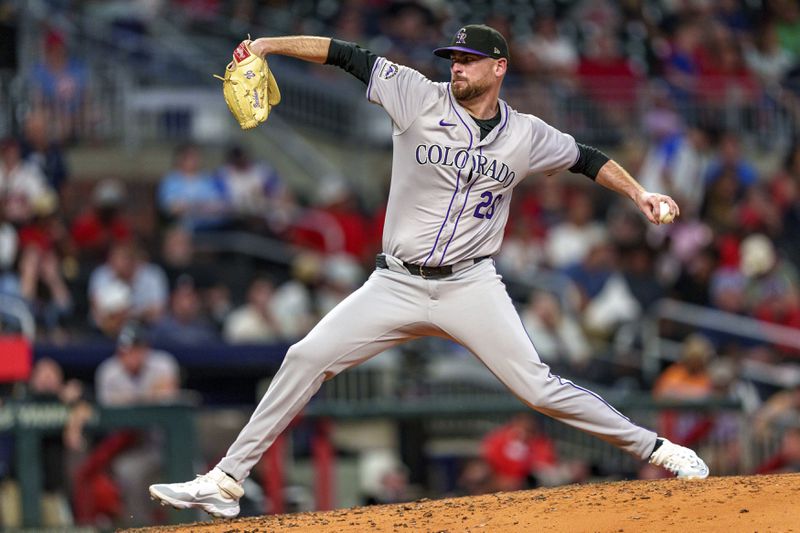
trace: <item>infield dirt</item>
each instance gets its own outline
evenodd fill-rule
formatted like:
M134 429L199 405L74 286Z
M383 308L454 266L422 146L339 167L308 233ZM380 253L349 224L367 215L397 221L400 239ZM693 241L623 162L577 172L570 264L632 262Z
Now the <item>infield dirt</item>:
M343 509L334 511L258 517L135 530L141 532L219 533L328 532L344 533L357 532L503 532L679 532L683 533L706 532L800 532L800 474L712 478L702 481L685 481L674 479L590 484L437 500L422 500L403 504Z

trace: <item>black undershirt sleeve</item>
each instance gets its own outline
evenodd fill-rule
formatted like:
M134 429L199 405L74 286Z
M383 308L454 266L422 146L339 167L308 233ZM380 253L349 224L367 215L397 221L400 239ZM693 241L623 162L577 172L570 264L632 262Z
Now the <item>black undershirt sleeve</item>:
M351 74L364 83L368 84L372 69L378 57L370 51L362 48L355 43L343 41L336 39L331 39L328 55L326 59L325 64L338 66Z
M594 180L602 167L611 159L601 151L593 147L576 142L579 150L579 157L577 161L573 166L569 168L570 172L582 174Z

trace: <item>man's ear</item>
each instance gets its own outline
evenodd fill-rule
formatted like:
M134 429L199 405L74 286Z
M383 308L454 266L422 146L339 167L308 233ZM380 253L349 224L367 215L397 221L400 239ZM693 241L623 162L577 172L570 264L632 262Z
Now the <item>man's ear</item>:
M499 58L495 64L495 75L499 77L503 76L506 72L508 63L506 58Z

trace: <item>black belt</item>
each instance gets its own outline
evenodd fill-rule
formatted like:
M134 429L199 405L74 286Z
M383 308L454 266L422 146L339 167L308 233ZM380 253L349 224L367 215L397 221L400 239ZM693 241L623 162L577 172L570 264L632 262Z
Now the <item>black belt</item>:
M410 263L403 262L403 266L407 269L410 274L420 276L426 279L432 279L441 278L453 274L453 265L434 267L422 266ZM384 254L378 254L376 257L376 268L381 269L387 269L388 265ZM491 257L489 255L473 259L473 263L477 263Z

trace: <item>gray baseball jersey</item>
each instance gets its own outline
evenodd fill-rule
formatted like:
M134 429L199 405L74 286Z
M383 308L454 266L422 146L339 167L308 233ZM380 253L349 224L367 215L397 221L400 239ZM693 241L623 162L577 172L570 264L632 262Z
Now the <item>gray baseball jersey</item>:
M417 72L379 57L374 64L367 90L368 99L383 106L394 122L394 149L392 179L383 240L385 261L364 284L324 317L304 339L293 345L251 418L217 466L238 480L244 479L266 450L326 380L399 343L430 334L452 340L468 348L528 406L613 444L638 457L647 458L655 447L656 433L637 426L594 393L552 373L540 359L492 262L471 260L499 251L512 190L525 176L538 172L556 172L571 166L579 156L575 140L532 116L519 113L500 100L501 122L481 141L477 126L453 97L448 83L433 83ZM402 262L431 267L452 266L453 273L435 280L414 275Z
M449 83L434 83L413 69L398 65L380 56L375 64L367 92L367 99L384 107L393 122L393 156L391 184L383 236L383 251L408 262L428 266L446 265L477 257L494 255L499 251L508 214L512 191L526 176L536 173L554 173L571 167L577 160L579 153L575 140L532 115L519 113L500 99L501 122L481 141L478 126L452 95Z

